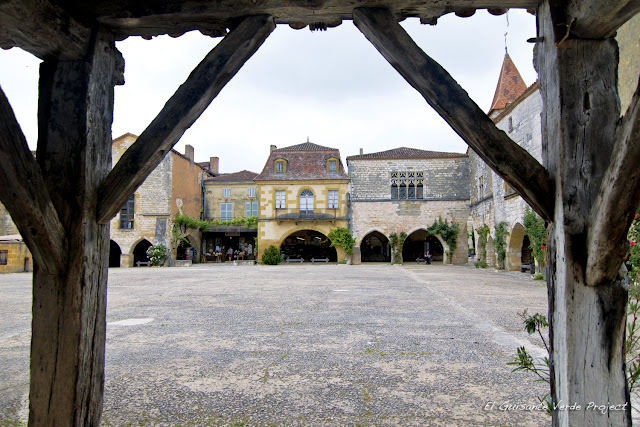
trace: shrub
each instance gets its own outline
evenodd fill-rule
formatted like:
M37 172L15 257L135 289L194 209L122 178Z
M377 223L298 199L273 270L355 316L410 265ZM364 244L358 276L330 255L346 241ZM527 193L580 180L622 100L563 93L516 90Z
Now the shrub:
M269 265L278 265L281 261L281 256L279 251L274 245L270 245L265 251L262 257L262 263Z
M541 273L536 273L533 277L534 280L544 280L544 275Z
M495 226L495 234L496 238L494 242L495 246L497 260L499 268L505 269L504 262L506 258L506 243L505 238L509 235L509 231L507 231L508 224L503 221Z
M480 260L482 261L476 261L474 264L475 267L478 268L487 268L488 266L488 264L484 261Z
M330 245L332 247L337 246L342 247L347 255L352 255L352 248L355 243L355 240L352 236L348 229L344 227L339 227L331 230L327 236L331 242Z
M168 250L165 246L160 244L161 245L157 245L149 247L146 253L150 261L153 266L159 266L163 265L168 255Z

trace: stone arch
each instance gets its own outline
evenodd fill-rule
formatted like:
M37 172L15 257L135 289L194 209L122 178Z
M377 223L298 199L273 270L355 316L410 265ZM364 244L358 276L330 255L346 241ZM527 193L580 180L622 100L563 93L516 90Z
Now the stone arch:
M507 248L507 252L505 262L505 268L509 271L520 271L523 243L525 239L525 229L523 225L518 222L512 228L510 232Z
M151 242L145 238L141 238L133 247L131 253L133 256L133 267L137 266L137 262L149 262L149 259L146 254L147 249L152 246Z
M110 241L109 260L109 267L120 267L121 263L121 258L122 252L120 247L117 242L111 239Z
M195 247L196 241L194 237L189 235L183 237L187 240L187 244L182 242L176 247L176 260L183 260L192 259L190 254L187 253L187 249Z
M321 231L314 230L310 227L302 227L302 229L294 231L290 231L280 242L280 252L287 258L301 258L305 260L309 260L313 258L328 258L330 262L336 262L339 258L335 247L330 247L330 242L326 234Z
M360 250L361 262L390 262L391 258L391 252L388 238L385 234L378 230L372 230L363 237L360 243Z
M419 258L424 258L424 254L427 249L429 250L434 262L445 262L445 254L448 249L448 245L444 241L441 236L429 233L425 227L419 227L408 233L408 234L403 246L403 252L402 254L404 262L412 262Z

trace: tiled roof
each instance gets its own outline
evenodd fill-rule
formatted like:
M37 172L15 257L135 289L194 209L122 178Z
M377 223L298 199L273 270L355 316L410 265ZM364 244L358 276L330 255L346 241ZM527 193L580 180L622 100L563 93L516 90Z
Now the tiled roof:
M281 149L276 148L275 151L283 152L284 151L288 152L293 151L334 151L338 149L318 145L307 141L307 142L291 146L280 148Z
M262 171L255 179L256 181L273 180L281 180L286 181L290 180L333 179L348 179L341 161L339 150L315 144L307 141L305 143L273 150L270 155ZM286 172L283 174L275 174L275 161L279 159L285 160L286 164ZM337 173L327 173L327 162L330 158L334 158L338 160L337 169Z
M208 182L212 181L219 182L228 182L247 181L251 181L259 175L254 172L243 170L243 171L232 173L222 174L204 181Z
M518 98L508 105L502 110L498 112L498 114L492 117L493 122L496 123L500 122L503 118L509 114L524 100L529 96L534 93L539 89L538 80L532 84L532 85L528 87L526 91L521 94Z
M494 96L489 113L489 114L496 110L504 109L508 104L516 100L528 88L507 52L504 58L498 82Z
M421 159L448 158L456 158L467 157L467 155L463 153L442 152L430 151L404 147L400 147L385 151L351 156L347 157L347 161L355 160L378 159L408 159L412 158Z

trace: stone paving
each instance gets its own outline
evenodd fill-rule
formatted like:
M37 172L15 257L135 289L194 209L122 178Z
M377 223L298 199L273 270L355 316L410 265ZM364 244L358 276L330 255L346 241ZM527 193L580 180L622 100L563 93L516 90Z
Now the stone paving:
M508 364L521 344L542 356L541 341L524 333L517 313L528 307L531 313L547 311L545 283L533 280L528 274L480 270L467 266L318 265L242 266L206 264L185 268L147 268L109 270L105 399L102 426L145 425L182 426L477 426L500 425L536 426L551 424L544 410L530 409L546 391L546 384L536 382L533 374L512 371ZM27 274L0 275L0 425L20 425L27 415L28 367L31 275ZM519 405L504 411L505 404Z

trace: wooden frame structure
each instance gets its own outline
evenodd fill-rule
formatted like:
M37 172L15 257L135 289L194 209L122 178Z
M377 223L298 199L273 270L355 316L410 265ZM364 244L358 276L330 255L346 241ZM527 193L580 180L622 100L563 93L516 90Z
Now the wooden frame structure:
M180 0L157 2L130 0L6 0L0 3L0 48L17 46L41 58L37 160L32 156L6 97L0 90L0 195L34 256L33 303L29 425L98 425L102 407L109 220L280 22L295 28L325 29L351 19L373 45L478 154L549 223L549 316L551 327L551 389L554 402L617 404L628 402L623 351L627 291L620 266L627 251L626 233L640 199L640 93L637 89L628 111L620 121L617 90L618 47L612 37L618 27L640 11L640 0L380 0L331 0L247 2L236 0ZM498 14L509 8L537 9L538 26L536 61L543 100L543 166L496 128L459 85L412 41L397 22L407 17L419 17L423 23L435 24L440 16L452 12L464 17L482 8ZM111 131L114 85L123 83L123 60L113 42L130 36L177 35L194 29L224 39L206 56L115 167L111 169ZM630 411L555 411L553 425L631 425Z

